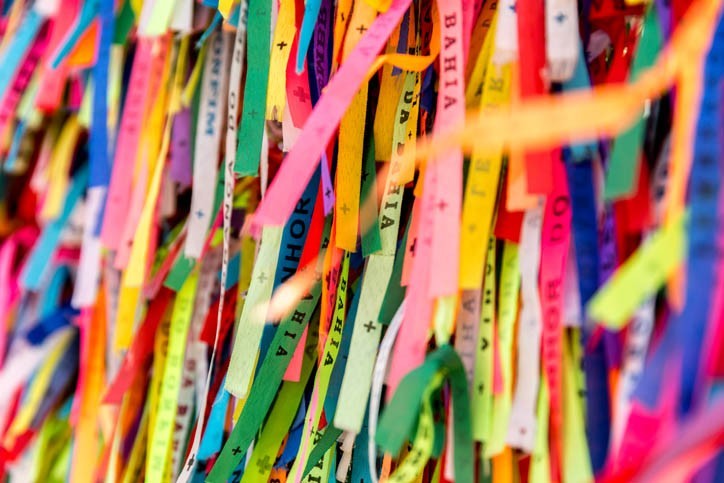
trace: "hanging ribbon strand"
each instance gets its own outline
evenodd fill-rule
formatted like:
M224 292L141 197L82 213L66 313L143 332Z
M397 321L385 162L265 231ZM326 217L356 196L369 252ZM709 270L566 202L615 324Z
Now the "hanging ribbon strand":
M721 0L597 2L586 5L570 0L228 0L195 2L190 0L5 0L0 6L0 471L5 481L278 483L369 482L511 482L724 481L720 389L724 374L723 167L724 25Z

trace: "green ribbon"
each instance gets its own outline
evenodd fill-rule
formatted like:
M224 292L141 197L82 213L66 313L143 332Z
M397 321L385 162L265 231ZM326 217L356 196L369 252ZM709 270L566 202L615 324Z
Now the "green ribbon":
M390 276L378 318L379 322L384 325L389 325L398 309L402 303L406 293L406 287L401 285L401 281L406 249L410 226L409 222L396 254L391 276Z
M364 258L382 249L381 230L377 222L378 212L377 195L376 191L377 187L377 178L374 141L373 136L369 136L366 145L364 154L360 206L360 214L361 220L365 223L369 223L369 228L366 229L362 235L362 251Z
M249 462L240 483L251 483L255 481L267 481L271 473L272 466L285 435L289 432L309 379L316 362L317 333L310 330L307 336L300 379L296 382L286 380L282 385L278 396L261 434L254 448Z
M248 9L247 58L247 70L242 117L240 122L235 169L236 173L243 176L258 176L259 164L264 131L268 80L270 64L271 12L271 3L266 0L250 0Z
M383 414L376 432L376 443L389 453L398 454L403 444L411 438L415 423L419 421L418 414L422 411L427 411L429 404L430 383L434 381L433 390L439 388L445 381L449 382L451 391L454 433L454 459L456 482L472 483L474 476L474 460L469 397L464 367L457 353L452 346L445 344L429 355L423 364L406 375L400 383L396 392ZM427 430L427 423L423 422L424 426L417 431L416 440L425 435L420 435L420 430ZM429 440L433 435L427 435Z
M331 425L329 425L324 430L320 439L316 442L309 455L306 466L303 473L303 478L307 476L311 471L325 455L329 449L337 440L343 431Z
M639 158L644 140L645 117L640 116L630 128L619 135L614 141L605 180L604 195L605 200L609 200L628 197L634 193L636 180L639 170ZM641 74L654 64L663 42L663 38L655 8L652 6L646 16L632 65L631 76L631 81L635 81Z
M316 310L321 292L321 286L318 282L313 287L309 296L301 301L296 309L282 321L276 331L268 352L253 383L249 396L238 420L206 480L210 483L225 483L246 453L273 401L287 367L295 351L304 329L314 314L319 315Z

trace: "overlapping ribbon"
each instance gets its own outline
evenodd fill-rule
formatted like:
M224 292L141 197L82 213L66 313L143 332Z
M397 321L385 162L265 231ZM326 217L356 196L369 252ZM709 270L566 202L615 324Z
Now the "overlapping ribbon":
M658 2L487 0L203 0L5 0L0 5L0 469L9 481L288 482L596 481L723 480L724 420L717 415L724 365L722 234L722 96L724 29L721 0Z

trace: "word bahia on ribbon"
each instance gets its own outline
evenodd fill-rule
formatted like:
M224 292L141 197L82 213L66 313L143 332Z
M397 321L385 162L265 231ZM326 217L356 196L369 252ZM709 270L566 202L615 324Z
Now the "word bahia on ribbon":
M724 482L724 22L719 0L0 0L0 472L6 482L139 483L447 483Z

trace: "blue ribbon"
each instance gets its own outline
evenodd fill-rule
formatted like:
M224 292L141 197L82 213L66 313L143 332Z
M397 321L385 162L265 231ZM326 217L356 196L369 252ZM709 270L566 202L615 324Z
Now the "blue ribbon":
M582 313L585 313L585 306L598 288L599 270L598 235L592 164L590 159L576 161L574 156L574 163L566 163L572 209L572 224ZM592 467L596 473L603 469L607 459L610 435L610 412L608 380L604 344L600 340L591 347L587 347L590 336L590 328L584 320L582 330L582 344L586 348L583 358L583 365L586 383L586 431Z
M114 30L114 0L101 0L100 7L100 36L96 62L92 70L93 86L92 118L89 136L90 152L90 167L89 186L107 186L110 178L109 148L108 137L108 113L107 108L108 78L111 46Z
M667 362L674 356L681 364L678 408L680 416L688 413L694 401L702 344L708 321L720 255L717 233L721 222L718 207L721 191L722 167L720 161L721 154L722 100L720 83L724 73L724 23L720 18L704 68L704 86L694 148L694 156L689 183L689 217L687 225L687 252L686 301L681 313L673 316L667 328L662 342L645 368L634 396L649 407L654 407L658 400Z

